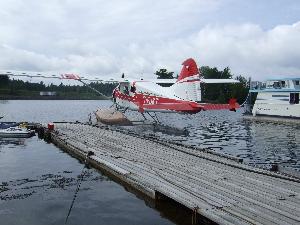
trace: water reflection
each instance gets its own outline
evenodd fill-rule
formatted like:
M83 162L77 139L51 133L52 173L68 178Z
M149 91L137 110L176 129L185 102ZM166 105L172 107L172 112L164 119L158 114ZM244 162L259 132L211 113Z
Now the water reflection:
M78 160L60 150L52 144L48 144L36 137L26 139L24 144L19 145L18 140L9 140L8 145L6 140L0 144L1 148L0 157L0 212L1 224L59 224L63 224L65 220L77 186L79 178L82 174L83 164ZM68 224L125 224L129 225L134 224L174 224L167 219L161 217L155 209L147 207L144 201L136 198L134 194L125 191L123 187L119 185L100 172L95 169L84 167L84 176L76 200L69 219Z
M32 195L46 194L48 193L44 193L53 189L59 189L66 190L77 185L77 180L79 179L79 175L74 175L72 171L63 171L56 174L44 174L40 176L13 180L7 181L3 181L0 185L0 200L6 201L9 200L23 199L27 198ZM109 180L108 178L101 175L101 174L91 172L93 171L88 171L83 178L82 182L100 181ZM81 189L81 191L88 190L90 189L87 186L85 189Z
M1 152L1 148L4 146L12 146L23 145L24 147L25 143L25 140L27 139L23 138L0 138L0 150Z

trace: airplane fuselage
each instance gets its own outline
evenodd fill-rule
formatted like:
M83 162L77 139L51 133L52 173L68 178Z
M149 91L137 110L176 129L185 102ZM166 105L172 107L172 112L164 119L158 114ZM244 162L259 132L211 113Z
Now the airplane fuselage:
M122 83L114 90L113 97L116 104L120 107L124 109L134 110L141 112L172 112L195 113L201 111L201 108L197 107L197 103L193 101L183 100L178 97L167 87L163 87L155 83L151 82L137 81L138 82L126 83Z

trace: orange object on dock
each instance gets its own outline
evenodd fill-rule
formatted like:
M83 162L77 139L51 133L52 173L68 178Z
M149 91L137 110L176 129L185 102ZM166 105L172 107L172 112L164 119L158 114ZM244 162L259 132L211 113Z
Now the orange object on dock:
M50 130L54 130L54 124L52 123L48 123L48 129Z

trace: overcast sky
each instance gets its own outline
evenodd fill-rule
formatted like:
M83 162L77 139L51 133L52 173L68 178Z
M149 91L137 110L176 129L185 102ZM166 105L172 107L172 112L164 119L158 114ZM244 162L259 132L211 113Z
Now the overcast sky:
M0 0L0 69L39 71L74 72L84 75L96 75L110 77L119 77L123 72L129 77L139 77L142 73L145 77L154 78L153 73L160 68L165 68L176 73L180 71L182 62L187 58L194 57L199 67L205 65L222 69L228 66L234 75L250 76L254 79L261 79L280 76L290 76L300 77L300 1L296 0L157 0L83 0Z

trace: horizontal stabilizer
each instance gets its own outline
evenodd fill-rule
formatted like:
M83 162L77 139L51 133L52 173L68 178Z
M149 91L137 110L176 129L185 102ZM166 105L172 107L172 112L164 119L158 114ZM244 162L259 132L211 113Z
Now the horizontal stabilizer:
M207 104L202 103L204 104L199 104L199 106L200 106L205 110L226 110L224 109L233 110L241 107L239 105L237 102L235 105L225 104L213 104L205 103Z
M232 99L234 98L230 99L228 104L215 104L207 103L203 103L197 104L205 110L222 110L227 109L233 111L234 111L239 108L240 108L240 106L237 102L236 99Z

